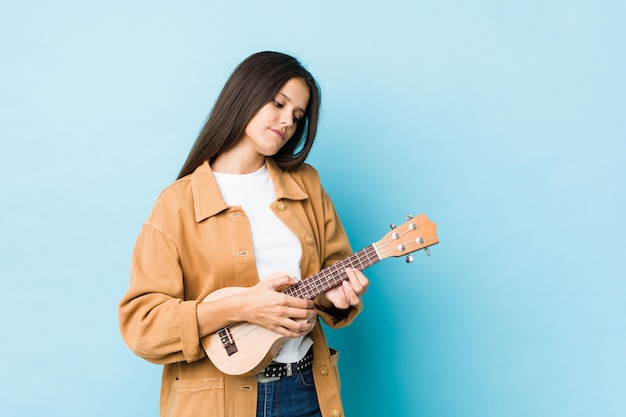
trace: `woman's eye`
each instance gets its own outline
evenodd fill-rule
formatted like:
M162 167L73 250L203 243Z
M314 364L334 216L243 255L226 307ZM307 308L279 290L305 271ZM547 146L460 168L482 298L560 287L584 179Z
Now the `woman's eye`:
M284 104L277 100L278 99L273 99L272 101L275 106L276 107L280 109L284 108ZM303 115L299 117L297 116L293 116L293 122L296 123L300 121L304 116L305 115Z

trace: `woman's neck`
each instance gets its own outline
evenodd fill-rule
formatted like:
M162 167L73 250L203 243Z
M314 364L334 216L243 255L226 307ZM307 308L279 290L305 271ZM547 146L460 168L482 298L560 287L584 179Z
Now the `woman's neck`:
M263 166L265 162L265 156L257 154L255 157L246 157L238 152L236 152L236 147L217 156L211 164L212 171L229 174L247 174L255 172Z

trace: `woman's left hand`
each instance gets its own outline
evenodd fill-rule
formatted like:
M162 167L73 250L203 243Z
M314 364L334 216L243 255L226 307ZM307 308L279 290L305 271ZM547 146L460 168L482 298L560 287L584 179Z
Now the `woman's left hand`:
M326 297L337 309L346 309L352 306L358 305L361 301L361 297L366 291L369 285L369 281L360 270L352 268L346 268L346 272L348 279L341 284L325 292Z

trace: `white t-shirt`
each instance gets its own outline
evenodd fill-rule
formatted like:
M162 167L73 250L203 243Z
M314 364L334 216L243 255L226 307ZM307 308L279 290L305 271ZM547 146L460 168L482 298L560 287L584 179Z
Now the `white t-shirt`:
M281 271L293 276L297 279L302 279L300 265L302 254L300 243L296 236L272 211L270 206L276 199L275 189L268 171L265 165L257 171L249 174L227 174L214 172L217 184L226 203L231 206L241 206L249 220L251 232L256 265L261 280L271 273ZM284 363L293 363L303 358L313 342L309 335L294 339L289 339L281 348L273 360Z

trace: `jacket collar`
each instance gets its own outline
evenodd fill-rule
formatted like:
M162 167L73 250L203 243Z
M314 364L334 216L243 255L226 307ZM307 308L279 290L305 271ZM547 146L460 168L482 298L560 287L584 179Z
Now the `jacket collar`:
M208 161L206 161L191 174L191 182L193 198L195 217L196 222L200 222L225 210L230 207L225 201L220 191ZM277 200L283 199L298 200L303 200L308 198L307 193L302 189L291 175L279 168L271 158L266 158L266 164L271 179L275 187Z

